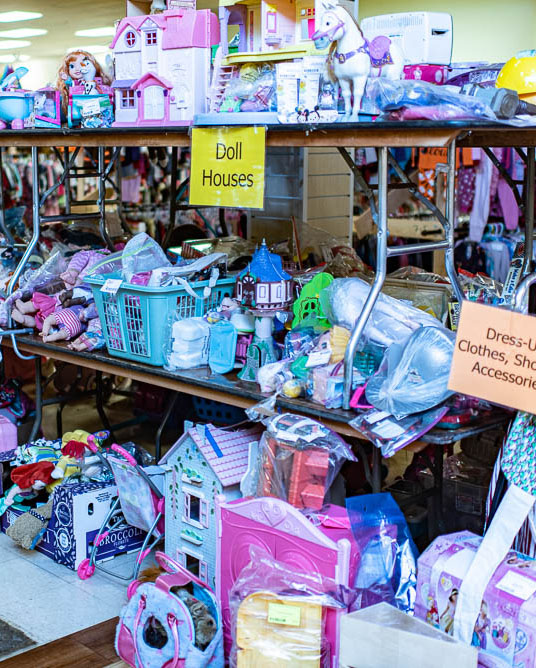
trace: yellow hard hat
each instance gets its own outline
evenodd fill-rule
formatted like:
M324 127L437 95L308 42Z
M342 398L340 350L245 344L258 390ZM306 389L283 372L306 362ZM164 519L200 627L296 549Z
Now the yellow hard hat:
M536 49L529 51L521 51L514 57L507 61L499 73L496 83L496 87L514 90L522 97L536 94ZM528 100L530 98L523 98Z

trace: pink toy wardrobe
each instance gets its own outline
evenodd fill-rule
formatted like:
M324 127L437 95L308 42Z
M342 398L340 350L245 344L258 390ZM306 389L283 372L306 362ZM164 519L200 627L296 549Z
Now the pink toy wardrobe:
M226 503L222 497L218 497L216 504L219 535L216 571L216 587L217 597L221 602L226 651L231 650L229 592L243 567L249 563L249 549L251 545L259 546L273 557L304 573L319 573L347 586L354 581L359 556L345 509L334 506L329 507L320 524L316 526L290 504L275 498L240 499ZM326 618L326 637L330 645L332 668L338 667L339 616L342 611L329 609Z

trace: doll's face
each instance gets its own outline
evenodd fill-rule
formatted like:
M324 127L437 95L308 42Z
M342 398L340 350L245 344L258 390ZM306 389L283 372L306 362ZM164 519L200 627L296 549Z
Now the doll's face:
M96 75L96 69L92 62L87 57L79 55L74 58L69 64L68 68L69 76L75 81L85 80L86 81L92 81Z

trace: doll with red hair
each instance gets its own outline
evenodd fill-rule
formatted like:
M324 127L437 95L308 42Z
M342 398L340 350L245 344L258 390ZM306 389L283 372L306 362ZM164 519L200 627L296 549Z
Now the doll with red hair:
M112 83L110 79L93 55L83 50L76 50L68 53L64 58L58 71L55 87L61 92L62 111L66 117L69 100L69 86L83 86L86 95L95 94L104 92L101 86L108 86Z

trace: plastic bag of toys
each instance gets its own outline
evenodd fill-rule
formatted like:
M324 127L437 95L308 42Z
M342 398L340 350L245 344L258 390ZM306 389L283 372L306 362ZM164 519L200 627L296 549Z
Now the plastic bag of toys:
M297 415L288 413L267 418L264 422L266 430L261 437L257 491L257 497L273 496L284 500L299 509L319 510L329 499L329 490L345 459L356 461L351 449L341 437L315 420Z
M331 667L331 653L336 641L332 625L326 624L328 613L345 610L354 594L330 579L317 573L306 573L293 570L287 565L274 559L257 546L250 548L250 561L241 571L230 592L231 624L233 643L230 660L230 666L261 666L265 668L278 668L282 666L314 665L323 668Z
M359 546L360 561L354 585L358 598L352 609L364 608L384 601L411 615L415 606L417 558L418 553L412 538L404 515L390 494L380 493L347 498L346 505L354 537Z

